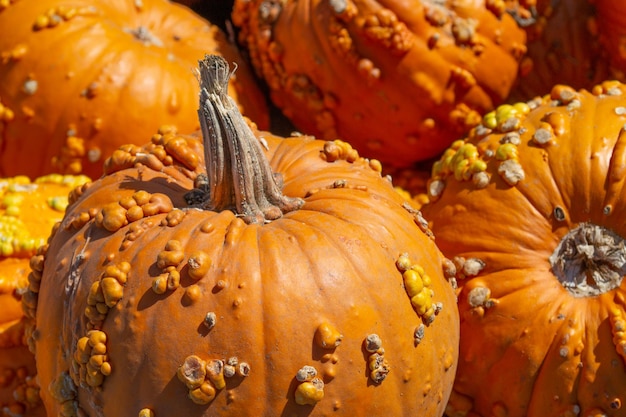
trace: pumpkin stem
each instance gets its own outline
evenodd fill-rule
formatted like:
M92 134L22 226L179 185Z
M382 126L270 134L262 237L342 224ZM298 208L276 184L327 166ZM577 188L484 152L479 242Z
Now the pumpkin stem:
M564 287L575 297L590 297L605 293L620 286L623 277L626 273L626 247L624 239L615 233L604 227L589 223L582 223L565 235L551 256L550 261L553 272Z
M280 218L283 214L300 208L304 203L303 199L286 197L282 193L280 176L273 173L259 141L240 112L236 103L228 94L228 84L231 73L228 64L223 57L215 55L208 55L199 62L200 92L200 106L198 110L204 144L206 175L202 174L197 177L195 184L196 188L185 196L187 204L213 211L232 210L247 223L262 223Z

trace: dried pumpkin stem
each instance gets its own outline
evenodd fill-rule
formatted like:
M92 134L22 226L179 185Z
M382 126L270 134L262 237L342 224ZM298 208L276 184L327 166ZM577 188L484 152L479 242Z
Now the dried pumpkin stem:
M623 238L606 228L590 223L582 223L565 235L550 258L553 272L564 287L575 297L592 297L613 290L621 285L622 279L626 272L626 246Z
M300 208L304 202L301 198L291 198L283 195L278 177L273 173L260 142L256 137L240 112L236 103L228 94L228 84L231 73L227 62L222 57L215 55L207 55L199 64L200 88L200 107L198 111L204 143L206 175L199 175L196 181L196 189L186 195L187 203L211 211L231 210L248 223L262 223L280 218L283 214Z

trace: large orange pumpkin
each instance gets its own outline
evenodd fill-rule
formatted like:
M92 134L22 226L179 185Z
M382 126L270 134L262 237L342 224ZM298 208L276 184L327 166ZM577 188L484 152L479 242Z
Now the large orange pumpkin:
M559 416L625 416L626 406L626 281L622 279L626 272L626 196L624 186L626 178L626 86L617 82L605 82L588 91L559 85L539 101L499 107L464 139L454 143L434 166L429 188L431 202L422 208L442 252L456 263L461 327L459 367L448 411L449 417L464 416L554 417Z
M525 33L506 10L495 6L497 2L468 0L443 2L426 0L407 2L388 0L286 0L237 0L234 6L232 20L240 29L240 40L249 51L253 65L268 84L272 100L300 131L328 139L343 137L368 157L374 157L387 164L403 167L438 155L455 139L481 120L479 114L504 101L517 75L519 60L525 51Z
M37 247L45 242L55 223L62 219L67 202L67 196L73 188L87 181L87 177L75 177L56 175L50 175L32 181L24 177L0 178L0 417L22 416L37 417L46 415L39 396L34 355L25 344L24 321L21 304L21 295L20 288L26 287L30 259Z
M362 158L347 142L315 140L309 137L279 138L248 125L226 93L229 71L225 60L212 56L201 62L203 90L201 115L205 146L196 137L179 135L165 127L144 147L128 145L115 152L105 165L106 175L74 193L68 211L48 243L32 261L31 287L23 297L25 311L36 321L32 336L35 348L44 402L49 415L132 416L392 416L442 415L455 373L458 344L458 314L453 290L443 271L447 263L430 237L419 212L407 204L380 173L380 163Z
M268 127L269 118L265 99L256 85L254 77L236 48L218 28L183 7L164 0L19 0L0 7L0 154L0 176L27 175L31 177L51 172L86 174L93 178L100 176L104 159L121 145L151 135L158 127L158 123L174 123L186 132L198 128L196 113L198 86L194 70L197 61L206 53L216 53L239 65L230 91L246 114L261 126Z

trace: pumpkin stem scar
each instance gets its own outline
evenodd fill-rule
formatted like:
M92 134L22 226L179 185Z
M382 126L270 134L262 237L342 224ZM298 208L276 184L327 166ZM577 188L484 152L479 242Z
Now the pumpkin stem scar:
M232 210L248 224L268 222L279 218L285 213L299 209L305 202L299 198L291 198L283 195L280 184L273 172L265 155L262 145L256 137L240 112L236 103L228 94L227 88L231 72L225 59L216 55L208 55L199 62L200 94L200 102L198 111L204 144L206 174L199 175L195 184L196 188L184 197L189 205L212 211Z
M620 286L626 270L626 246L623 238L606 228L590 223L582 223L565 235L550 258L553 273L569 293L577 298L594 296L608 292Z

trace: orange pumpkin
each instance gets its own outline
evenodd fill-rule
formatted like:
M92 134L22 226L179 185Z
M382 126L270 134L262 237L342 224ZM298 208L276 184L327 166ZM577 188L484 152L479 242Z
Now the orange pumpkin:
M268 85L271 99L300 131L327 139L342 137L368 157L374 157L389 165L403 167L437 156L455 139L480 121L480 113L490 110L506 98L517 75L519 60L525 51L525 33L505 10L488 1L417 1L413 2L362 0L290 0L284 1L236 0L232 16L233 22L241 29L239 39L249 51L253 65Z
M24 177L4 178L0 179L0 416L6 417L27 415L31 417L45 416L45 411L39 397L39 388L36 382L36 370L34 357L25 344L24 323L19 288L27 286L30 256L34 255L36 247L45 242L55 223L62 219L67 201L67 196L71 189L87 181L87 177L75 177L56 175L51 175L31 181Z
M380 174L379 162L362 158L344 141L319 141L309 137L279 138L248 125L226 94L228 64L213 55L201 63L203 90L201 114L205 146L194 136L182 136L165 128L143 147L128 145L115 152L106 164L106 176L76 191L65 217L39 255L33 258L32 288L23 298L25 311L36 321L32 335L38 361L43 400L50 416L69 411L95 416L320 416L425 415L441 417L453 382L458 344L458 314L453 290L443 271L446 262L425 229L421 218Z
M596 21L594 8L588 1L570 0L561 0L554 2L544 1L535 7L524 28L528 35L527 53L520 64L520 74L508 98L509 102L525 101L544 94L556 84L566 84L576 89L590 89L598 83L608 78L610 73L608 63L600 46L597 28L603 24Z
M620 0L589 0L594 5L596 12L595 24L601 45L609 63L612 77L622 81L626 80L626 3Z
M604 82L589 91L558 85L540 100L501 107L491 113L465 139L455 142L434 166L429 188L430 202L422 208L442 252L456 263L461 329L459 366L447 414L451 416L624 416L626 404L626 293L625 200L626 162L626 86L617 82Z
M121 145L151 135L159 126L156 121L175 124L186 131L198 129L196 110L198 86L194 70L197 61L207 52L223 55L229 62L237 62L238 69L230 91L246 114L261 126L268 126L269 118L265 98L257 87L254 77L236 48L218 28L183 7L164 0L127 1L123 0L21 0L0 6L0 176L27 175L31 177L52 172L77 174L83 173L93 178L102 175L102 161Z

